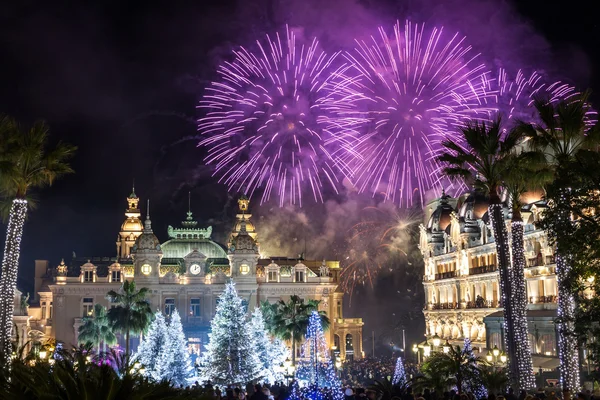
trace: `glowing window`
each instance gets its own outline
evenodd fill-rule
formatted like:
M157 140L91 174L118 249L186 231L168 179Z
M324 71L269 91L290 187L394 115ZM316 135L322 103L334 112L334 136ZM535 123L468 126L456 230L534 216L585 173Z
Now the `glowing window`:
M240 273L243 275L247 275L250 271L250 269L248 265L244 264L243 263L240 267Z

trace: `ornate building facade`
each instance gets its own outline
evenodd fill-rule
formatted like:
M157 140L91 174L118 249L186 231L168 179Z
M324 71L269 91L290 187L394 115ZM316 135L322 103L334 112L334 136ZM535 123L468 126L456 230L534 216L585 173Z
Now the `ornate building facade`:
M426 301L424 312L426 327L425 335L429 339L436 335L444 342L462 346L465 337L470 338L474 348L487 354L488 350L497 347L503 350L503 315L495 243L487 212L488 204L486 198L474 190L458 198L452 198L444 194L427 205L425 211L425 225L420 226L420 249L423 255L425 267L423 282ZM549 245L545 232L534 226L546 204L532 194L531 202L523 208L525 251L527 262L526 270L528 335L531 345L534 367L538 369L553 369L558 365L556 332L554 321L557 315L557 286L555 272L554 249ZM510 232L510 211L505 207L505 221Z
M340 268L339 261L320 261L283 257L261 258L257 230L251 220L248 199L243 196L238 200L239 210L226 246L211 240L212 228L199 228L190 210L180 227L169 226L167 232L169 239L161 243L153 231L149 210L143 223L137 195L133 192L127 199L128 208L116 242L116 257L73 258L68 264L63 261L53 269L45 259L36 261L35 297L29 307L23 304L20 293L15 294L17 335L21 344L32 339L39 342L50 338L68 344L77 344L78 329L83 317L92 313L94 304L99 303L108 308L113 306L105 296L109 290L119 290L124 280L135 280L138 287L148 287L152 308L169 316L176 308L181 316L190 351L197 357L207 343L211 320L215 313L217 300L227 280L232 279L236 284L236 288L251 312L263 299L272 302L289 299L293 294L308 299L320 300L320 309L326 312L332 325L326 334L329 345L338 347L342 358L362 358L362 319L343 317L343 294L338 288ZM138 345L134 339L133 348Z

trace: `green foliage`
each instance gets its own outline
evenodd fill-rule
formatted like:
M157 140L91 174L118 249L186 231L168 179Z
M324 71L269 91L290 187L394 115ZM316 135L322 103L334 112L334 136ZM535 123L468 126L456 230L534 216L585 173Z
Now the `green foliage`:
M58 143L55 147L50 147L49 140L49 127L45 122L39 121L28 127L24 127L11 117L4 115L0 115L0 197L9 201L1 207L3 211L8 211L10 202L13 198L27 198L31 189L41 188L52 185L55 180L73 171L68 162L75 154L76 147L63 143ZM2 215L4 219L8 217L7 213L3 212Z
M144 332L151 322L153 315L150 304L147 299L148 292L148 288L142 288L136 292L136 285L134 281L125 280L120 291L116 292L112 290L108 292L107 296L111 302L116 303L116 307L111 308L108 312L108 319L116 331L125 333L126 337L126 354L130 354L129 349L130 345L129 341L131 333L138 334Z
M286 341L291 341L292 345L292 360L295 365L296 345L302 341L309 325L309 319L312 311L318 311L319 301L313 300L308 300L308 302L296 295L292 295L288 302L281 300L273 305L264 305L266 310L263 310L266 319L267 329L275 336ZM323 311L319 311L321 318L321 322L324 330L328 329L330 325L329 319Z
M9 380L2 380L2 399L13 400L29 399L33 400L58 399L119 400L133 399L138 400L181 399L200 399L207 400L211 397L203 390L199 388L186 390L173 388L168 382L151 382L136 373L122 374L115 366L123 363L122 357L114 355L108 359L87 361L89 347L82 347L73 351L61 351L57 358L53 358L51 363L47 361L33 364L29 361L17 359L13 361Z
M467 391L476 392L477 388L481 385L480 370L476 359L471 352L461 350L460 346L451 346L448 353L439 352L432 354L430 358L424 363L421 369L421 375L415 381L416 387L433 389L440 394L453 386L457 386L459 394Z
M113 332L113 329L108 318L106 308L99 304L94 304L94 311L92 316L85 316L82 320L83 324L79 327L78 332L79 332L78 339L80 343L84 343L88 342L94 344L96 347L98 352L100 352L100 346L101 342L110 345L115 344L117 340Z
M439 157L439 161L445 166L443 170L445 175L451 178L460 179L466 182L472 182L474 186L490 196L490 203L499 203L498 190L502 185L506 172L511 166L509 157L522 137L520 131L514 130L504 137L500 117L489 124L483 121L468 121L461 129L461 134L465 142L462 146L453 141L447 140L441 143L446 148L446 152Z

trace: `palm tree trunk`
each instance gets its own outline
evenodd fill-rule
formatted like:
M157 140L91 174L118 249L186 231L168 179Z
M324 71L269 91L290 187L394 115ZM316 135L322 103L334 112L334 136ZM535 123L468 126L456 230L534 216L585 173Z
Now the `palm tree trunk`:
M524 226L519 208L513 208L513 212L511 224L512 254L512 268L510 272L510 280L512 284L512 296L510 296L510 300L514 324L513 331L516 359L516 369L518 372L516 383L519 389L531 389L535 388L535 379L533 373L530 344L527 331L527 315L526 307L527 303L526 292L526 283L524 275L525 262L524 247Z
M508 234L504 217L503 206L494 191L490 190L491 193L488 211L492 224L496 247L502 303L504 314L504 336L505 348L508 358L508 366L511 382L515 382L518 376L518 372L516 368L517 362L515 347L513 319L513 314L510 301L512 290L509 270L510 268L510 249L508 241Z
M130 343L130 332L129 327L127 327L126 334L126 355L129 355Z
M0 365L5 366L9 365L12 351L12 343L11 343L13 324L14 302L14 295L16 286L19 260L21 239L27 210L27 200L19 198L12 201L7 228L4 253L2 265L2 274L0 280Z
M569 277L572 267L572 259L568 254L561 252L560 243L558 243L555 256L558 293L558 322L557 326L558 336L558 349L560 364L560 379L563 387L563 391L567 393L572 393L578 390L580 386L579 361L579 357L574 323L575 317L575 299L569 281ZM563 205L570 204L570 197L568 189L563 189L557 202L559 226L564 229L571 229L571 216L568 207Z
M296 365L295 361L296 355L296 344L293 329L291 333L292 349L292 365Z

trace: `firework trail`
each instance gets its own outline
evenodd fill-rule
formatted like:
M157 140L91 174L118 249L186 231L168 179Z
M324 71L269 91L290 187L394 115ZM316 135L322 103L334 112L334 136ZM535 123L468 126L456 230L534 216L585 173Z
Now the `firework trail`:
M539 122L538 112L534 106L535 99L545 99L551 103L555 103L573 98L581 94L572 86L560 81L549 83L541 73L534 71L529 74L519 69L513 78L504 68L500 68L494 80L489 82L485 85L490 89L490 96L483 96L487 100L492 100L493 104L510 122L519 121L530 123ZM590 109L588 113L588 123L593 124L596 118L597 113Z
M490 78L486 76L488 71L460 34L449 35L440 28L426 29L424 25L408 22L397 22L390 37L382 27L377 37L371 37L369 41L357 41L357 47L345 56L360 72L361 82L353 81L367 109L358 111L353 115L360 123L364 132L356 146L356 151L348 155L360 155L349 161L354 171L353 181L360 192L384 193L385 199L410 207L417 198L423 204L425 192L433 188L439 192L442 185L452 190L452 186L448 181L441 182L441 169L436 159L442 150L440 143L447 138L460 139L455 133L464 120L489 115L494 109L481 98L490 94L486 85Z
M209 148L204 162L215 166L215 172L230 190L247 192L251 197L258 189L262 192L261 203L278 196L280 207L285 203L302 205L304 191L308 191L315 201L323 202L322 188L327 184L337 192L339 175L347 176L350 172L339 153L354 153L355 120L346 116L344 110L353 108L354 96L345 89L354 80L346 74L355 70L337 54L328 55L320 49L316 39L309 43L297 38L293 30L286 28L283 38L278 34L257 42L254 51L241 47L233 52L234 61L223 63L218 70L221 80L210 84L198 106L206 115L198 121L198 130L204 137L198 145Z
M343 268L340 274L340 285L345 292L352 294L356 286L373 286L374 281L381 270L390 263L394 256L407 256L406 251L408 247L412 229L422 218L419 212L407 209L398 209L392 205L388 206L382 205L382 207L367 207L363 209L363 216L359 222L353 226L348 241L348 256L342 263Z

